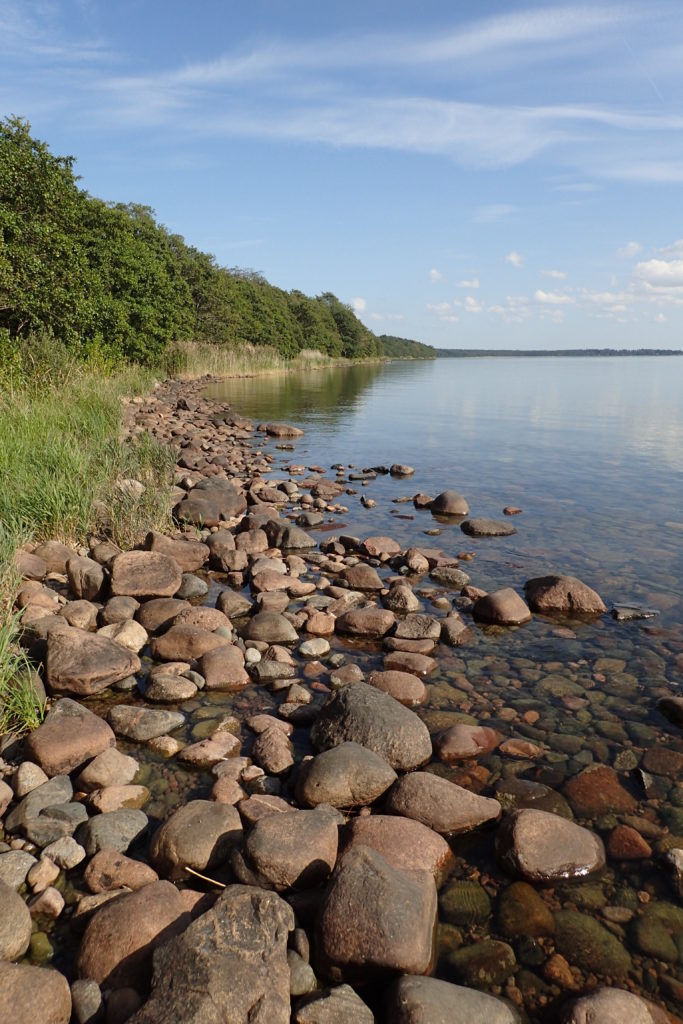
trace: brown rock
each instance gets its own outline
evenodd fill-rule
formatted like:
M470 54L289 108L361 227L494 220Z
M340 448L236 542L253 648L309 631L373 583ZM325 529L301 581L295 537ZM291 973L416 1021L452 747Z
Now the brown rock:
M352 609L343 614L336 619L335 629L338 634L367 639L381 639L392 629L396 620L394 614L388 610L372 606L361 609Z
M98 562L86 557L72 557L67 564L67 573L71 589L77 598L92 601L99 597L104 583L104 574L102 566Z
M217 731L211 737L186 746L178 753L178 759L183 763L202 769L209 769L225 759L239 755L241 747L241 741L237 736L225 731Z
M125 887L134 891L159 880L158 875L153 869L146 864L130 858L119 852L106 848L97 852L87 865L84 874L84 881L91 893L107 892Z
M204 677L206 690L218 690L230 692L236 692L249 685L251 681L245 668L244 657L239 647L232 645L221 646L204 654L199 661L199 671Z
M520 596L511 588L504 588L478 599L474 604L473 613L475 620L486 624L497 625L519 625L531 620L532 616L530 610Z
M70 559L76 557L76 553L72 549L61 543L53 540L38 545L33 551L33 555L39 557L46 563L48 573L54 573L65 574L67 569L67 564Z
M448 490L441 493L433 499L429 507L432 512L437 515L448 516L465 516L469 514L469 507L467 502L460 494L453 490Z
M334 867L337 855L338 833L336 813L329 808L321 806L312 810L290 810L265 816L256 821L244 842L242 862L255 878L277 890L314 887L326 879ZM239 861L233 860L235 870L241 875Z
M385 536L374 536L366 538L362 543L360 548L365 554L372 558L383 559L400 553L401 549L400 545L392 538Z
M150 645L151 654L155 658L162 661L189 661L200 658L209 652L219 648L227 647L230 643L224 637L192 625L173 625L167 632L153 639Z
M116 556L111 563L111 592L113 596L131 596L137 599L171 597L176 593L182 583L182 570L176 561L170 556L149 551L128 551Z
M522 809L507 817L499 829L496 839L497 850L502 863L511 873L528 881L540 881L545 882L585 876L603 868L605 863L605 852L602 842L598 836L586 829L558 815L534 809Z
M116 682L139 672L141 664L137 655L110 639L66 626L62 629L50 631L47 641L46 674L48 683L54 693L71 693L81 696L91 695L107 688Z
M16 964L0 961L0 1005L8 1015L6 1019L13 1024L69 1024L71 1017L72 1001L68 982L64 976L56 970L24 964Z
M239 815L234 807L207 800L191 800L168 818L153 836L150 845L150 860L159 873L171 879L178 879L184 876L188 867L200 872L207 872L221 865L242 837L242 827Z
M649 858L652 854L652 849L645 839L635 829L625 825L618 825L611 832L607 842L607 853L614 860L637 860Z
M683 772L683 753L656 746L648 748L645 753L642 764L645 770L653 773L673 777L679 777Z
M149 801L150 793L147 787L139 785L114 785L93 791L89 798L89 804L96 811L102 814L126 808L141 808Z
M220 627L231 629L232 625L230 619L221 611L216 608L211 608L203 606L186 608L180 611L172 621L172 625L191 625L212 632Z
M439 733L434 742L435 750L442 761L449 763L476 757L482 754L490 753L499 745L502 739L502 735L492 728L481 726L476 726L459 723Z
M525 593L531 609L536 613L545 615L588 616L598 616L606 613L606 607L598 594L584 583L573 576L552 575L529 580L525 585Z
M388 815L373 814L353 818L347 827L342 850L340 856L344 856L347 851L361 845L369 848L382 855L393 868L405 871L430 871L438 888L452 870L455 862L453 854L446 840L422 823L411 818Z
M393 651L385 656L383 663L385 670L398 672L402 674L410 673L416 676L427 676L437 669L437 663L435 659L425 655L402 651Z
M192 610L189 602L175 598L157 598L143 602L136 614L137 621L142 625L149 634L157 633L169 627L181 612Z
M115 746L115 735L107 723L85 707L68 698L63 698L54 704L43 723L25 739L25 750L27 758L37 763L48 776L67 774L108 748Z
M253 744L251 754L252 758L256 764L263 768L268 774L277 775L283 774L291 768L294 763L293 748L288 738L282 730L276 727L270 727L259 734Z
M637 807L636 799L621 785L616 770L604 765L591 765L567 782L564 788L564 793L577 817L592 818L613 812L620 813L630 813Z
M35 580L39 581L44 579L48 572L47 563L38 556L26 551L16 551L14 558L14 565L24 579Z
M186 912L184 902L177 888L168 881L156 881L130 894L116 898L97 911L87 925L77 958L77 973L80 978L91 978L100 984L112 988L131 987L143 992L148 988L153 950L181 931L190 923L190 915Z
M379 798L397 779L396 773L385 760L370 750L356 743L346 742L321 753L302 765L297 780L296 792L298 801L306 806L326 804L339 808L345 808L368 804Z
M169 556L173 559L183 572L192 573L201 568L209 556L209 547L202 542L188 538L174 538L168 537L151 530L147 535L145 542L146 550Z
M480 796L432 773L419 771L405 775L394 784L387 797L386 807L389 812L419 821L434 831L444 834L457 834L466 832L485 824L497 821L503 811L497 800Z
M292 806L280 797L264 794L255 794L239 802L237 809L245 825L250 826L262 818L267 817L273 814L285 813L293 810Z
M317 611L310 615L306 623L305 628L306 632L314 636L321 636L326 637L332 635L335 629L335 616L321 611Z
M426 698L427 692L424 684L418 676L409 672L391 670L372 672L368 678L369 684L389 694L403 705L411 707L424 702Z

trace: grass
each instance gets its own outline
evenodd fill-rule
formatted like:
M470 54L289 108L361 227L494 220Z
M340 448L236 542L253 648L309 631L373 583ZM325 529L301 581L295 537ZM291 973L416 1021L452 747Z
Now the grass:
M351 361L343 358L333 358L317 350L305 349L292 359L286 359L272 347L246 344L232 348L198 342L182 342L174 345L168 356L167 364L168 372L182 379L193 379L207 374L218 377L252 376L267 373L297 369L308 369L322 366L345 365Z
M45 708L32 685L30 678L31 668L25 655L18 642L21 613L8 613L0 621L0 734L11 733L18 735L38 727L43 720Z

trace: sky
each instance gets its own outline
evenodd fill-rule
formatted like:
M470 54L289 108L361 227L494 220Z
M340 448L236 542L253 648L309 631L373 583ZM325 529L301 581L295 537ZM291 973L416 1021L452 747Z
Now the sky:
M683 348L683 21L679 0L620 3L515 2L480 0L345 0L344 4L303 0L0 0L0 115L21 115L57 155L74 155L83 187L102 199L151 205L161 222L225 265L255 269L281 288L338 294L372 330L451 348Z

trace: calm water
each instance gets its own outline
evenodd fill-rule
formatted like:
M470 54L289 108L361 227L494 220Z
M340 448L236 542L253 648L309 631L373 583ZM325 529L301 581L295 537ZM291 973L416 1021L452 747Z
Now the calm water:
M449 553L474 552L467 568L474 584L490 589L511 585L520 590L527 578L552 572L576 574L598 590L607 604L636 603L661 610L655 620L618 623L607 615L593 625L539 620L517 630L476 629L469 645L439 653L439 669L429 679L429 700L419 712L433 730L461 719L468 712L505 733L538 743L542 752L525 760L495 753L479 760L479 769L436 767L449 779L488 793L515 777L540 782L561 793L564 783L593 763L612 765L640 803L629 822L648 837L654 856L638 861L611 861L598 879L542 891L551 910L570 909L582 929L587 918L600 924L599 934L555 938L555 947L582 970L581 985L619 978L617 967L594 968L614 937L632 958L630 972L617 981L677 1010L683 990L683 910L657 859L669 845L683 846L683 739L656 710L657 697L680 690L683 674L683 358L443 360L338 369L226 382L208 392L256 420L285 420L303 427L306 435L286 450L264 437L263 449L273 455L273 478L287 477L289 464L372 466L402 461L415 467L415 477L405 480L382 476L340 500L350 509L330 529L364 536L388 532L404 545L437 544ZM439 976L462 981L462 951L476 945L492 975L482 986L498 993L505 970L496 975L497 906L509 882L497 865L491 832L452 840L458 867L441 894ZM450 487L466 495L473 515L501 518L504 505L520 505L516 537L482 540L467 538L456 524L445 525L397 500L421 492L435 494ZM511 940L518 964L514 987L503 991L525 1007L531 1021L554 1021L559 989L551 987L545 960L553 947L543 941ZM606 839L624 816L602 811L582 820ZM378 651L346 650L366 672L381 663ZM443 591L426 580L419 591L426 605ZM647 761L647 750L674 756L662 767ZM644 760L650 772L645 792L639 770ZM360 505L361 494L377 502L371 511ZM454 912L448 893L462 902ZM441 528L436 541L424 534ZM346 649L336 637L332 649Z

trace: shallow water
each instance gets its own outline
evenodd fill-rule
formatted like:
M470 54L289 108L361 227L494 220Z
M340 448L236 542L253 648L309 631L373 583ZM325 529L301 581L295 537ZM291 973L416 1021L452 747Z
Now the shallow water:
M551 572L573 573L598 590L607 604L637 604L660 610L652 620L620 623L607 616L594 623L560 623L538 618L518 630L475 629L473 642L455 651L441 649L438 671L429 678L430 698L420 713L432 728L467 712L504 732L540 744L544 753L528 760L493 754L479 760L483 773L444 768L442 774L476 789L517 776L557 788L589 764L602 763L618 768L622 781L641 802L636 813L654 851L683 843L683 790L677 770L650 774L647 793L634 773L649 747L683 753L682 734L655 710L657 697L680 690L683 672L683 359L673 358L479 359L363 366L226 382L207 392L256 420L286 420L304 428L306 434L288 449L264 437L262 449L274 456L273 477L282 478L290 464L372 466L402 462L416 467L410 479L382 476L339 500L350 508L333 529L362 536L387 532L405 546L433 543L451 554L474 552L467 568L474 584L491 590L510 585L520 591L526 579ZM668 957L655 956L632 922L609 919L604 906L631 909L637 917L645 906L681 904L655 858L638 861L611 861L595 883L544 890L543 899L552 909L575 908L601 922L633 956L632 970L619 981L676 1009L683 985L683 926L678 913L666 925ZM472 515L500 518L505 505L521 506L514 537L476 540L397 499L454 488L468 497ZM554 997L542 947L511 941L521 967L509 995L522 1001L532 1020L542 1020ZM509 882L496 864L491 832L453 841L458 865L453 879L481 883L494 901ZM458 978L449 953L487 935L499 939L496 912L467 910L461 921L442 915L440 976ZM585 822L606 838L623 815L605 814ZM353 649L353 658L364 670L379 664L380 650ZM584 965L582 984L611 978ZM425 580L425 605L442 590ZM373 510L360 505L361 494L377 501ZM539 714L532 724L519 719L525 710ZM441 536L430 541L424 534L436 528ZM568 706L567 695L580 698L578 706ZM336 638L332 650L350 650ZM488 990L501 991L494 979Z

